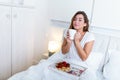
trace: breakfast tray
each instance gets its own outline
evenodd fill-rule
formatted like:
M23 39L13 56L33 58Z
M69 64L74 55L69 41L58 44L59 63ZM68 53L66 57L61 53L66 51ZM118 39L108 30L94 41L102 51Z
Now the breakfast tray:
M86 71L84 70L88 69L82 66L78 65L68 62L70 65L70 70L66 72L61 70L58 70L56 67L56 63L49 65L49 69L61 75L70 77L75 79L76 77L77 79L81 77L79 76L84 72Z

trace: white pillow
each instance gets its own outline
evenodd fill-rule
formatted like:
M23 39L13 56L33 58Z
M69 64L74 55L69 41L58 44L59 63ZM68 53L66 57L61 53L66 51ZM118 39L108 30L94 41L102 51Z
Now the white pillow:
M102 53L98 52L94 52L90 53L90 54L87 60L86 61L87 64L89 68L90 68L96 71L96 69L97 71L100 66L101 61L102 63L103 57L104 57Z
M116 50L111 50L113 51L109 51L110 56L109 59L108 63L104 66L103 71L103 75L106 80L120 80L120 51Z

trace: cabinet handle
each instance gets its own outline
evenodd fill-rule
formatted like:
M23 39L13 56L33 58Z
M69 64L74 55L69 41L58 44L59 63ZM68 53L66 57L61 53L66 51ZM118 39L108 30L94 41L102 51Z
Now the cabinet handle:
M10 18L10 14L6 14L6 16L9 20Z
M13 18L17 18L17 14L15 14L14 13Z

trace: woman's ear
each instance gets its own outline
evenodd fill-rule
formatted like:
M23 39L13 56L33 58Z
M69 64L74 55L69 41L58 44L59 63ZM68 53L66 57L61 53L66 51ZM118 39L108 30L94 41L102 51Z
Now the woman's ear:
M84 22L84 26L87 26L86 22L85 24Z

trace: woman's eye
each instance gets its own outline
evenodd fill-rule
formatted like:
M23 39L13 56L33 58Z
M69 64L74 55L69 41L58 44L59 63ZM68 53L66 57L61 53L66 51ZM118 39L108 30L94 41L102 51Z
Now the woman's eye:
M74 18L73 21L82 21L82 19L78 19Z
M80 18L79 21L83 21L84 20Z

